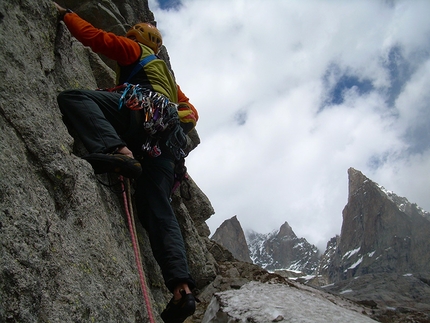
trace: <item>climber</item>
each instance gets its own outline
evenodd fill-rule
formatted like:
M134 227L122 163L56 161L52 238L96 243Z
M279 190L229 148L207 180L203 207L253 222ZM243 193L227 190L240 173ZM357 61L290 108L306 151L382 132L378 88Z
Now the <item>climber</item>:
M170 204L170 195L173 184L175 162L182 157L186 141L185 132L193 128L198 118L197 111L175 82L164 61L155 56L162 45L162 38L157 28L149 23L139 23L132 27L124 37L95 28L70 10L62 7L54 2L60 17L74 37L84 45L118 63L117 78L117 86L126 83L122 88L122 92L77 89L64 91L59 94L57 100L67 126L73 128L78 134L89 154L83 157L93 166L95 173L115 172L126 177L135 179L135 200L138 218L148 233L153 253L161 269L166 286L174 294L161 315L164 322L182 322L195 311L195 299L192 293L195 283L189 272L184 242L178 222ZM154 125L154 121L158 126L168 124L160 133ZM151 116L153 123L148 122Z

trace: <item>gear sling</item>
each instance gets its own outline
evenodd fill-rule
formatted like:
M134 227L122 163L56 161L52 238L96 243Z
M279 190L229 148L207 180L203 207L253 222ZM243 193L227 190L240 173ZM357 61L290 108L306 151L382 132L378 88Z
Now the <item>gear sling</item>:
M175 159L175 178L172 193L172 195L182 182L188 178L187 169L185 165L185 159L186 155L184 149L187 143L186 135L180 126L180 119L177 110L178 105L170 101L165 96L158 93L142 87L128 83L147 63L159 58L155 55L151 54L142 59L134 68L128 77L126 83L116 88L117 90L124 89L119 104L119 109L126 107L134 111L142 110L143 116L133 112L132 117L142 122L145 132L148 136L146 142L141 146L142 151L146 151L150 157L158 157L161 153L159 142L162 133L167 130L171 130L167 136L165 144ZM182 197L190 199L190 190L189 183L187 183L187 195L181 190Z

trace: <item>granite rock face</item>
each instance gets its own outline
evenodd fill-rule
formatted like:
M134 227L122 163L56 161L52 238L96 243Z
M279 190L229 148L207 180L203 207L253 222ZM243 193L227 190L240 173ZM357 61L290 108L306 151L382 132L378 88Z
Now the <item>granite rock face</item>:
M60 91L72 88L94 89L114 86L114 71L109 67L112 63L91 52L72 37L63 23L58 21L56 9L51 1L19 1L5 0L0 2L0 250L0 322L147 322L148 317L143 301L129 233L118 185L110 189L98 182L116 182L115 178L94 174L90 165L80 157L84 152L82 145L70 135L63 123L55 98ZM191 201L184 200L176 193L173 203L185 240L191 271L201 289L216 277L217 264L206 248L209 232L205 222L214 212L208 198L190 178ZM60 1L61 5L71 8L96 26L120 34L135 22L154 19L146 1ZM152 302L156 315L163 309L170 297L151 251L146 233L138 223L137 231ZM168 59L167 52L164 48L161 57ZM199 136L195 133L193 137L197 145Z

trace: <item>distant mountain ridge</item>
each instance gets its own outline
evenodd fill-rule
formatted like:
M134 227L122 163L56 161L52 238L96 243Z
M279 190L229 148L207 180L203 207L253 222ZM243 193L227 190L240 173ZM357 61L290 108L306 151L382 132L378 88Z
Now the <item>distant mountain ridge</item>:
M430 247L430 213L372 181L357 170L350 168L348 172L349 181L348 192L348 201L342 213L343 217L341 233L328 241L325 252L320 256L316 247L308 243L305 238L298 238L286 221L279 229L267 234L263 234L250 231L246 233L247 242L251 259L256 265L276 273L278 269L300 271L304 274L312 274L313 278L309 280L299 279L307 284L319 287L328 292L336 294L372 308L375 314L382 322L405 322L406 317L412 322L418 317L427 317L427 320L416 322L430 322Z
M239 260L253 263L264 269L271 271L280 269L308 274L315 273L318 267L319 253L317 247L309 243L306 239L297 237L286 221L279 229L267 234L262 234L251 230L244 233L236 215L230 219L224 221L211 238L213 240L220 244L230 251L235 258Z
M234 255L240 253L244 255L248 253L252 262L267 270L274 270L283 269L302 272L308 274L318 273L328 277L331 282L354 276L355 272L361 273L370 270L374 272L389 272L408 269L421 271L430 269L430 257L427 252L430 247L427 237L430 232L430 213L413 203L367 178L360 172L350 167L348 171L349 179L349 191L348 202L343 211L343 222L340 236L331 238L324 253L320 256L317 247L311 244L304 238L298 238L287 221L279 229L267 234L258 233L249 229L245 234L246 242L243 241L243 230L236 216L224 222L217 230L212 238L231 251ZM385 256L383 250L394 250ZM377 264L367 258L379 259ZM404 262L398 257L403 257ZM408 257L406 253L413 256ZM383 262L383 258L388 262Z
M256 264L267 270L283 269L293 271L300 271L306 274L311 274L315 272L318 267L318 263L319 253L317 247L311 244L304 238L298 238L288 223L286 221L279 229L267 234L262 234L251 231L247 231L246 236L252 261Z

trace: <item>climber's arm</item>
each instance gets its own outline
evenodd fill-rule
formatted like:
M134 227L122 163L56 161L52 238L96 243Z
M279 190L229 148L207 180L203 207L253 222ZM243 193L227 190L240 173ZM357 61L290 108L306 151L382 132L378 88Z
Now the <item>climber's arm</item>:
M65 14L63 19L66 25L73 36L80 41L83 45L91 47L94 52L102 54L111 59L115 60L121 65L129 65L135 62L140 58L141 52L140 46L132 40L125 37L115 35L115 34L96 28L86 21L78 16L77 14L72 12Z
M181 124L185 131L186 132L190 131L191 129L195 127L199 117L196 109L193 104L189 103L189 98L183 93L179 86L180 85L177 85L178 97L178 111L179 117L181 121Z

